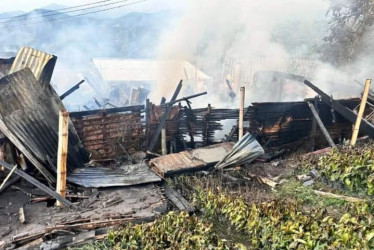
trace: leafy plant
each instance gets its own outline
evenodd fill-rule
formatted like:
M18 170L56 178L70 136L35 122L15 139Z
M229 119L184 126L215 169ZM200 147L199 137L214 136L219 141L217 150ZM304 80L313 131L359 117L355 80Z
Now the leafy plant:
M130 225L126 226L123 230L117 231L110 231L105 240L97 242L91 245L86 245L81 249L167 249L233 249L235 248L240 249L241 246L234 246L225 240L218 237L214 232L212 228L212 224L204 221L195 216L191 216L185 212L178 213L170 212L169 213L159 218L150 224L143 224L134 226Z
M346 148L339 152L336 150L331 151L328 155L321 157L319 161L318 166L321 171L321 174L333 182L339 182L345 185L350 191L359 192L365 192L369 195L374 195L374 152L370 144L370 146L363 148L353 148L355 149Z
M370 249L374 247L374 225L371 213L373 209L366 204L360 204L352 205L348 212L339 218L328 215L325 209L317 208L306 212L299 203L281 200L275 200L271 202L257 203L247 204L242 197L238 196L237 197L231 196L224 192L211 189L206 190L200 189L194 196L193 203L204 211L204 216L208 219L212 220L218 216L224 216L231 224L237 230L246 234L251 247L255 249L323 249L327 248L344 249Z

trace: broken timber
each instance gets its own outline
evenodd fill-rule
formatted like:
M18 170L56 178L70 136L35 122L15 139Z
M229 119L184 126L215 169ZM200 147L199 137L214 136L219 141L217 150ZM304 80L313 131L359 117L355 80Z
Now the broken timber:
M337 112L342 116L353 124L356 123L357 117L357 116L353 111L346 107L341 104L340 102L336 101L312 83L304 78L303 76L296 75L278 72L274 72L276 73L274 75L280 78L291 79L297 81L302 82L313 90L319 95L320 95L322 101L327 105ZM362 119L360 127L360 130L367 134L370 138L374 138L374 125L364 119Z
M39 188L56 199L57 200L68 207L78 208L74 205L74 204L64 198L60 195L53 191L48 187L43 184L33 177L27 174L21 170L18 170L17 167L14 171L14 173L18 175L30 183ZM0 161L0 165L4 166L4 167L10 171L13 169L13 166L3 161Z
M345 107L341 104L338 102L334 100L320 89L307 80L304 80L304 84L305 84L312 89L318 94L321 96L321 100L352 123L354 124L355 123L357 119L357 115L351 110ZM374 138L374 125L370 123L364 119L361 120L360 130L371 137L372 138Z
M165 183L161 186L164 188L165 194L170 201L181 211L185 211L189 213L193 213L195 210L195 208L180 194L172 188L166 183Z
M80 85L85 82L85 80L81 80L80 82L75 85L63 94L60 97L61 101L62 100L71 94L78 89L79 89Z
M152 152L160 135L162 128L164 128L164 126L168 117L169 117L170 113L172 110L172 105L168 105L164 114L153 136L149 146L148 145L147 151L151 151ZM170 102L171 102L175 101L182 87L182 80L181 80L178 85L174 93Z
M329 144L332 148L336 148L336 146L328 132L317 112L314 106L311 102L307 101L308 105L311 110L313 115L317 122L322 132L326 138Z
M208 92L203 92L201 93L200 93L193 95L185 97L172 101L171 101L167 103L164 102L163 104L162 101L160 105L161 107L165 106L172 105L179 102L184 101L186 101L190 99L194 98L204 95L208 94L206 93Z

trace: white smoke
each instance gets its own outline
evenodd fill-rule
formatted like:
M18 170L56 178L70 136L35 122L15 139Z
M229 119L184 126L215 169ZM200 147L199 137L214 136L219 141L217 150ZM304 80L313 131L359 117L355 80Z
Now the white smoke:
M174 28L164 32L163 37L160 42L158 53L159 59L175 59L186 60L196 65L198 69L213 77L214 81L208 88L208 98L199 98L198 105L205 105L210 102L217 106L236 107L237 99L232 103L222 99L222 92L229 92L224 82L225 77L223 64L227 55L233 58L264 58L267 62L260 66L247 66L247 74L248 82L239 82L240 85L250 85L249 82L257 70L278 70L290 73L302 73L325 91L337 98L343 98L357 95L360 91L344 88L353 80L350 74L318 60L319 56L317 48L323 44L323 37L327 35L328 27L328 21L325 15L329 6L328 2L324 0L270 0L266 1L250 0L237 0L233 1L219 0L215 1L205 0L190 0L185 8L182 16L175 24ZM162 82L158 92L153 93L153 98L158 99L162 96L170 97L178 82ZM311 61L314 66L305 66L308 70L289 70L289 60L296 57ZM300 100L314 94L300 95ZM275 89L267 89L271 93ZM247 99L247 104L252 101Z

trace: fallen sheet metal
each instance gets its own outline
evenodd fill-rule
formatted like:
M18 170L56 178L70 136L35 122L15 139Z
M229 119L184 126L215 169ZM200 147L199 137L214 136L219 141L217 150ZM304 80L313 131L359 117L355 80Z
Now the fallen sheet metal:
M150 165L154 171L163 177L178 173L196 171L201 170L214 164L222 160L232 149L235 143L227 142L225 143L217 144L193 150L189 150L178 153L168 155L159 157L151 160Z
M254 137L248 132L241 140L236 143L232 149L232 151L228 154L218 163L215 166L216 169L221 169L229 166L236 165L240 165L251 162L257 158L265 153L264 150Z
M53 182L55 178L51 173L56 171L56 165L58 141L58 116L60 107L63 107L61 101L49 84L42 86L41 82L37 80L31 70L26 68L0 79L0 129L5 135L47 179L48 181ZM88 159L72 124L69 124L69 136L68 169L79 167L83 166Z
M115 169L98 167L92 168L87 167L83 168L76 169L68 174L68 181L72 182L79 185L86 187L92 187L97 188L102 187L125 186L129 186L156 182L160 182L161 178L153 172L147 164L143 163L132 165L126 165Z

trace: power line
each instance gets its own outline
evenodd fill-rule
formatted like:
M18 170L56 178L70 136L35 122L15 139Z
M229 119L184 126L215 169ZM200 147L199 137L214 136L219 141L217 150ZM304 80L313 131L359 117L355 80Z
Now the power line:
M58 18L50 19L45 20L31 23L27 23L20 25L3 26L5 27L3 28L10 28L19 27L27 25L37 24L39 23L43 23L47 21L55 21L59 20L72 18L86 15L91 14L102 12L118 8L121 8L127 6L132 5L143 2L148 1L150 0L141 0L139 1L133 2L117 6L105 9L94 11L89 12L75 15L71 16L67 16Z
M76 12L83 11L87 10L92 9L109 6L112 5L119 3L129 1L127 0L119 0L121 1L113 2L109 3L95 6L86 8L82 8L80 9L67 11L63 12L55 13L55 12L51 14L47 15L39 16L32 16L26 19L13 20L5 21L0 22L1 23L7 23L18 22L27 21L31 19L53 16ZM111 0L105 0L108 1L113 1Z
M73 9L81 7L93 5L105 2L112 1L110 0L102 0L104 1L100 1L92 3L79 5L70 7L62 8L54 10L48 10L40 12L40 14L48 13L56 11L62 11L70 9ZM29 13L24 13L24 14L13 16L4 17L0 17L0 19L10 19L22 17L26 17L24 16L28 14Z

